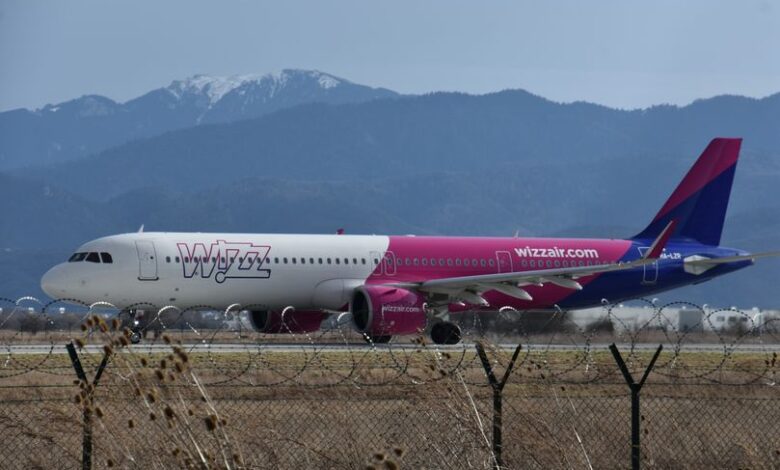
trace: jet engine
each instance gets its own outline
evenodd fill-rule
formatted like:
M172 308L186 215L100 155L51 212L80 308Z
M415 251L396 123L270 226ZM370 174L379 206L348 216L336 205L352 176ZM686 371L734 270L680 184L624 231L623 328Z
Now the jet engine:
M319 330L321 323L325 317L325 313L321 311L295 311L291 309L285 312L281 312L272 310L254 310L249 312L250 321L254 329L259 332L273 334L286 334L307 333Z
M400 335L417 333L425 329L427 321L423 296L414 292L400 288L368 285L359 287L355 290L350 301L349 308L355 328L366 336L366 339L376 343L387 343L393 335Z

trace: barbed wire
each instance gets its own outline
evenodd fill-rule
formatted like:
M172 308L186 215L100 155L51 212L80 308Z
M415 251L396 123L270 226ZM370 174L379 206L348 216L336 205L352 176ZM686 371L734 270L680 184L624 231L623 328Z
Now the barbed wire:
M399 337L389 344L375 344L337 320L334 327L312 332L298 332L286 321L293 308L283 309L279 334L264 334L246 325L244 311L253 309L236 303L224 309L202 304L185 308L142 302L120 309L105 301L89 305L76 299L41 300L28 295L15 300L0 296L0 346L4 355L0 367L0 388L27 374L67 378L73 376L69 364L61 359L65 342L80 337L88 346L95 330L84 325L91 316L116 317L144 338L133 350L135 355L151 357L165 355L162 336L173 338L194 357L194 366L204 373L203 382L208 385L246 385L271 387L288 384L323 387L344 385L373 386L402 383L429 383L460 373L469 384L484 385L482 369L473 347L477 340L489 346L495 364L505 367L514 344L523 345L512 382L544 380L565 383L608 383L622 380L605 346L616 342L630 367L640 369L649 361L653 347L663 343L665 349L652 372L655 381L674 383L714 383L726 385L775 384L780 327L780 315L729 308L714 309L692 302L639 299L626 304L605 303L584 321L580 313L557 308L534 323L527 314L505 306L493 314L452 315L451 321L458 322L464 332L461 344L444 346L431 343L422 331L418 335ZM100 343L85 347L84 363L95 368L101 359ZM134 326L135 314L143 309L144 323ZM201 313L210 311L211 319L205 322Z

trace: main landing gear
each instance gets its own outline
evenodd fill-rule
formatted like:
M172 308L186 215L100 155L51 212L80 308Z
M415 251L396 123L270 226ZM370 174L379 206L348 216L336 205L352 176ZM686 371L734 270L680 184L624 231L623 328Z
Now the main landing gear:
M450 345L458 344L462 340L462 335L460 327L453 323L445 321L441 321L432 326L431 331L431 339L435 344Z

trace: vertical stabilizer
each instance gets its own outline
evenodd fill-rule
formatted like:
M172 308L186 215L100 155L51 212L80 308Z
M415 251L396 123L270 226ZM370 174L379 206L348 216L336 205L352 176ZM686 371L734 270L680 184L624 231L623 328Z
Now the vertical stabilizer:
M654 240L672 221L676 221L672 238L690 239L706 245L719 245L741 143L741 138L715 138L710 143L649 225L634 238Z

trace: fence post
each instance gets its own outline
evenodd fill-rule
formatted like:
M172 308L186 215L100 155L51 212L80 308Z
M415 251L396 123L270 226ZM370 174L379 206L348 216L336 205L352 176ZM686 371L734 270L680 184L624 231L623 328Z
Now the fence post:
M482 344L477 341L475 347L480 358L493 393L493 419L492 450L497 470L503 469L502 448L502 392L504 387L508 380L522 346L518 344L510 361L500 382L498 381Z
M101 362L92 383L92 390L87 390L83 410L83 418L82 429L83 433L82 440L82 470L90 470L92 467L92 409L91 407L93 394L100 378L108 362L109 355L106 353ZM78 379L86 386L88 382L87 378L77 353L73 342L65 344Z
M640 424L641 420L640 409L640 391L660 354L664 346L660 344L639 382L635 382L615 343L612 343L609 348L629 387L631 392L631 466L632 470L639 470L641 462L640 459Z

